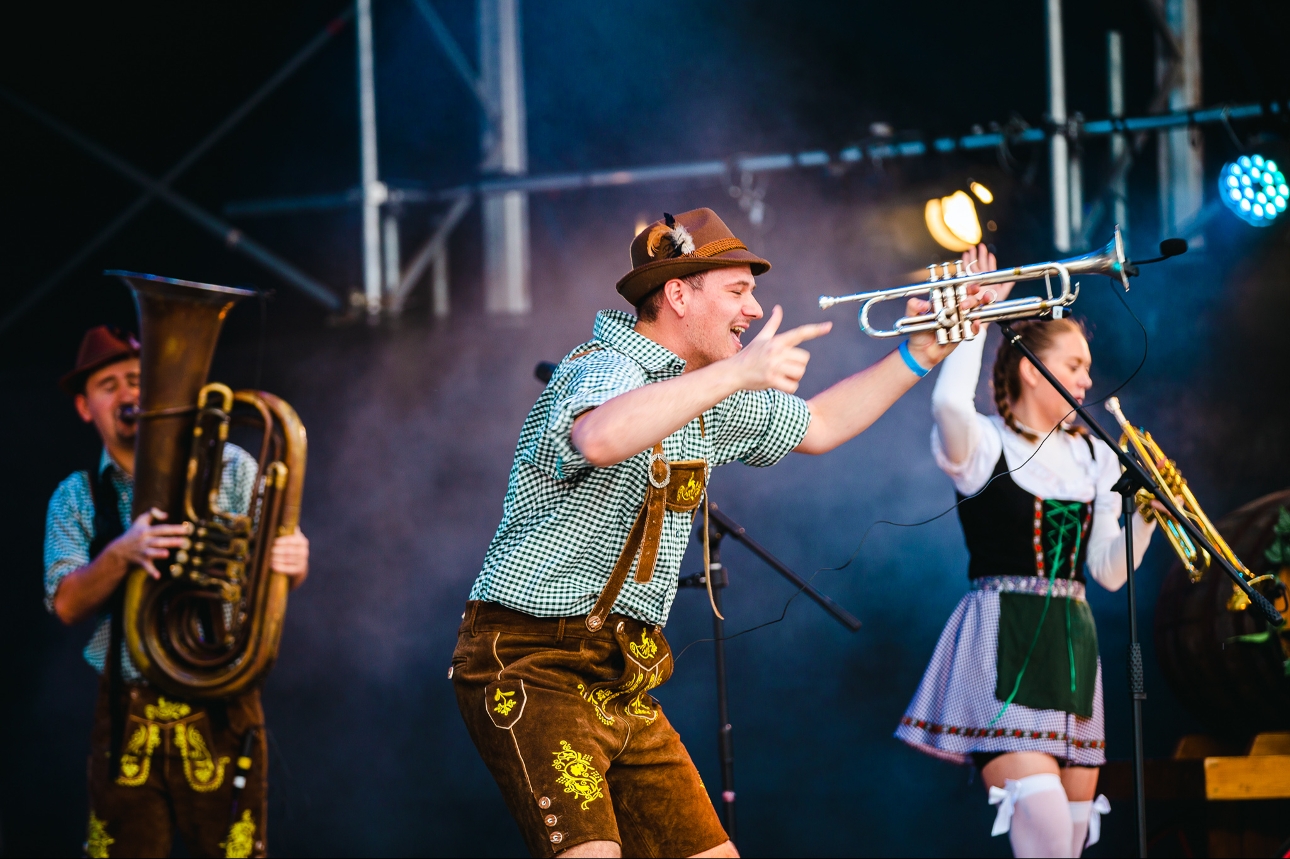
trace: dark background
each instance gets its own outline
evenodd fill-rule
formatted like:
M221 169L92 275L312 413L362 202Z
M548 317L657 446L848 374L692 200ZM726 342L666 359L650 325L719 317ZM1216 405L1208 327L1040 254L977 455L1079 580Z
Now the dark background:
M79 657L90 627L64 628L41 608L41 538L47 498L60 480L97 457L97 442L54 386L91 324L134 324L127 290L98 272L115 267L274 290L264 327L255 301L231 313L212 377L240 387L258 383L296 405L312 442L302 524L314 547L311 580L292 598L280 660L264 691L273 739L271 845L276 854L514 855L523 845L460 722L445 675L462 604L498 520L517 429L540 389L530 369L587 338L595 309L624 306L611 287L625 269L634 219L709 205L774 266L758 293L795 323L822 318L815 296L906 283L907 272L944 257L921 226L922 201L980 178L996 190L994 242L1007 263L1051 259L1045 151L1030 147L1005 167L993 152L762 176L773 217L762 231L752 228L720 180L533 195L533 314L518 321L483 316L477 209L451 239L453 317L429 323L423 286L398 325L341 324L158 202L0 338L0 382L6 395L0 525L9 559L0 572L1 844L6 855L75 854L85 832L84 766L95 678ZM1007 855L1006 839L988 837L993 811L969 773L915 754L890 737L963 584L966 552L953 514L919 527L870 526L877 520L916 523L948 508L954 493L928 454L930 378L861 438L822 458L792 457L768 472L733 465L714 476L713 497L770 549L803 574L842 564L870 534L853 564L814 580L866 623L854 636L800 598L782 622L729 643L742 848L745 854ZM873 121L933 135L1018 116L1038 125L1045 107L1042 3L1035 1L937 3L526 4L523 21L531 173L844 146L866 138ZM1290 316L1286 225L1255 231L1223 212L1207 227L1205 248L1145 272L1125 299L1147 336L1104 279L1086 282L1077 310L1092 331L1097 395L1137 373L1120 397L1177 460L1212 516L1288 484L1283 320ZM343 8L340 3L46 5L9 12L0 39L0 84L154 175L160 175ZM177 183L177 190L214 212L233 199L341 191L358 183L358 134L352 25ZM0 313L7 312L138 194L137 189L3 102ZM381 175L388 182L436 189L477 178L478 112L409 2L380 0L374 8ZM1202 2L1206 105L1287 95L1290 77L1278 51L1258 47L1290 24L1285 5L1250 0ZM1141 112L1152 95L1154 55L1148 18L1138 3L1067 4L1068 108L1105 116L1105 30L1124 31L1129 113ZM361 284L358 210L237 221L237 225L343 295ZM660 696L710 786L718 785L710 643L689 648ZM1105 663L1110 757L1128 756L1124 597L1092 589ZM728 547L730 630L778 618L793 590L743 549ZM886 353L835 310L836 332L814 345L806 396ZM1148 755L1167 755L1180 734L1198 729L1159 676L1148 634ZM1140 258L1160 239L1153 140L1131 173L1130 237ZM705 599L689 591L678 596L667 633L678 651L710 630ZM1242 145L1288 161L1283 125L1237 124ZM435 4L470 57L476 43L473 3ZM1142 569L1145 630L1170 553L1158 540ZM1123 804L1109 818L1101 856L1129 849L1132 818ZM1238 152L1228 133L1206 129L1208 198L1218 166ZM402 243L415 248L437 212L409 208ZM1105 142L1091 142L1086 159L1090 195L1107 171Z

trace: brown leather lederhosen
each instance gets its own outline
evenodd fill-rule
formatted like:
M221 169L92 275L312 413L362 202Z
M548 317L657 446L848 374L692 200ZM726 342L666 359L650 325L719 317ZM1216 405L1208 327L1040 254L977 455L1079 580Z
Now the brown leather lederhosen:
M645 498L606 585L586 617L535 617L491 603L469 602L449 671L467 730L499 786L532 855L548 857L587 840L621 843L623 855L672 856L695 855L728 840L693 761L651 691L666 682L673 670L672 652L658 625L610 612L635 562L637 583L651 582L657 563L666 511L695 512L704 499L708 468L705 460L667 462L660 442L651 452Z

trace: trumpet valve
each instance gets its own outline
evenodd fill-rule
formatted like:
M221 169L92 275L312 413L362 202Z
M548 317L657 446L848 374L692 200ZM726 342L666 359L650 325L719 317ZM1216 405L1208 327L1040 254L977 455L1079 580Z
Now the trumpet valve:
M934 263L927 266L929 273L928 282L935 282L940 279L937 272L937 267Z
M964 265L962 259L953 260L955 268L955 276L958 277L964 275Z
M929 296L932 312L939 316L945 310L946 302L945 290L942 288L932 288L929 292Z

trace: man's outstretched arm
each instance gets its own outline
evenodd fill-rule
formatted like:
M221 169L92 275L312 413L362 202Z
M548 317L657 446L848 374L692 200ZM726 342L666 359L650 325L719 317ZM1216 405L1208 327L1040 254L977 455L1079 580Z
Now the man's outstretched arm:
M584 457L595 467L610 467L648 449L738 390L777 389L791 394L796 391L810 356L799 344L829 332L832 323L807 324L777 335L783 311L777 305L761 332L736 355L666 381L649 384L613 398L575 420L570 438Z
M910 369L896 350L882 360L832 386L809 400L811 420L807 433L795 451L808 454L821 454L830 451L858 435L871 425L921 378ZM909 337L909 350L919 365L927 370L939 363L955 348L954 344L938 345L934 332L920 332ZM911 316L927 312L931 305L922 299L909 299L905 312ZM965 310L977 306L979 300L971 294L962 305Z

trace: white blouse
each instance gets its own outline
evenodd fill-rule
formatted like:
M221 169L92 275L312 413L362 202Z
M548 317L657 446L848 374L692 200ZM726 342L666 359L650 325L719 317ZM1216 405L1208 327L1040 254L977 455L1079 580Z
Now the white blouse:
M939 467L951 478L959 493L970 496L985 487L1002 453L1012 480L1023 490L1040 498L1093 502L1094 517L1087 550L1087 573L1107 590L1118 590L1126 581L1124 534L1118 523L1122 502L1112 488L1122 473L1116 456L1104 442L1092 438L1094 457L1085 439L1059 431L1034 443L1010 429L1000 416L985 416L976 411L975 400L985 340L985 331L977 338L962 344L944 360L932 396L932 411L935 424L932 433L932 452ZM1135 569L1140 565L1155 526L1133 514ZM970 451L962 462L950 461L941 439L953 439L956 447Z

